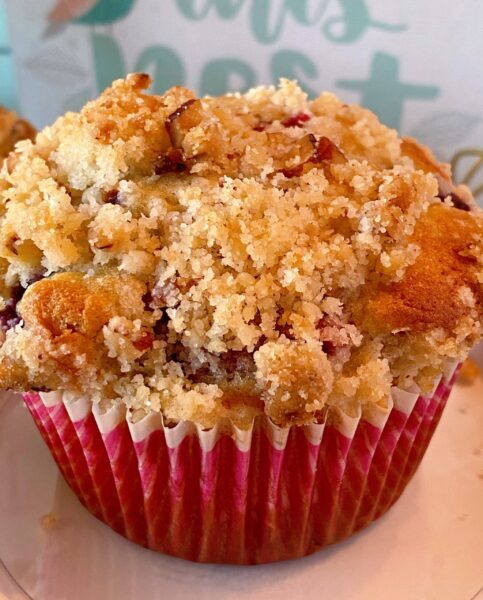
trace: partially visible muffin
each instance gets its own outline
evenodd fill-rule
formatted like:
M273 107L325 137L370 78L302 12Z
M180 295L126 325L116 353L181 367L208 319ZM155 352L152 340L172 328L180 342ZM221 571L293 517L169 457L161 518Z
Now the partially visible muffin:
M469 357L463 364L458 374L458 378L457 382L460 384L467 385L471 384L478 380L482 375L481 370L477 362L476 362Z
M246 93L200 99L184 88L173 88L161 96L145 94L149 76L133 75L117 83L77 114L67 114L16 152L15 164L0 174L0 268L4 306L1 314L5 340L0 351L0 386L18 389L60 389L104 404L123 403L140 416L155 409L174 422L188 418L208 428L225 416L242 425L263 412L280 425L312 422L327 405L338 405L350 412L364 403L386 404L392 385L429 391L448 361L461 360L481 335L483 303L482 215L465 187L454 188L448 168L438 163L428 150L381 124L369 110L345 104L327 92L311 102L294 82L282 81L280 88L260 87Z
M17 142L26 139L34 140L36 132L32 125L27 121L18 117L13 111L10 111L0 106L0 164L14 148Z

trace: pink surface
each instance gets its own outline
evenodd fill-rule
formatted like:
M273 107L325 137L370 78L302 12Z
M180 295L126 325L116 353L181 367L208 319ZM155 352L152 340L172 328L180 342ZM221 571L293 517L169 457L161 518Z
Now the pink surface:
M291 427L284 450L274 448L261 423L256 423L249 451L242 452L229 435L222 435L211 451L203 451L196 433L189 434L174 448L168 447L163 429L156 430L141 442L134 442L125 421L106 434L101 434L92 413L73 423L62 404L46 407L37 393L25 394L24 399L42 435L67 481L84 505L97 517L133 541L161 552L196 561L253 564L302 556L350 535L384 513L398 498L417 468L441 415L454 379L447 383L441 383L431 398L419 397L409 416L393 408L384 427L379 428L364 420L360 421L352 438L346 437L328 420L320 444L311 444L301 427Z

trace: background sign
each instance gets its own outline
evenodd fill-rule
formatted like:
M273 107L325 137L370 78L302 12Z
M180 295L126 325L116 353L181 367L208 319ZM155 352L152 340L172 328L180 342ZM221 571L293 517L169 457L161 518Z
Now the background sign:
M457 180L469 183L476 194L483 197L483 3L477 0L408 2L393 0L35 0L5 0L21 110L38 125L44 125L68 109L77 109L116 79L135 69L152 73L155 91L160 92L175 84L187 85L201 94L218 94L228 90L243 90L256 84L277 82L280 76L296 78L312 97L327 88L350 102L358 102L374 110L383 122L432 146L442 160L453 161ZM12 102L11 90L4 84L3 73L0 101ZM3 31L0 46L5 44Z

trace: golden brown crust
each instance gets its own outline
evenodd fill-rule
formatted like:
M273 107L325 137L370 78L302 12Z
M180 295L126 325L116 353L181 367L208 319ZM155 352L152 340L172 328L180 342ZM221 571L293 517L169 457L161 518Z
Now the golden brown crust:
M421 144L413 138L408 136L402 138L401 149L402 154L409 157L414 163L415 167L429 173L432 173L438 175L449 183L451 180L451 170L449 164L439 163L437 160L433 152L428 147Z
M120 313L121 308L119 299L116 293L118 289L116 278L112 275L94 279L85 278L79 273L63 273L47 279L43 279L29 287L19 305L19 312L27 326L40 327L48 332L54 337L65 335L71 333L79 333L88 337L95 337L105 323L113 316ZM140 294L143 294L144 286L140 284ZM136 285L136 281L133 277L131 285Z
M23 391L36 388L29 375L27 367L22 361L9 356L2 356L2 360L0 364L0 388L2 389Z
M419 220L410 242L419 245L420 251L414 264L408 267L402 280L393 284L378 286L374 289L369 285L366 294L362 294L353 311L363 328L375 336L400 330L419 332L425 332L439 326L447 331L454 331L459 321L469 312L468 306L462 301L459 291L465 288L471 291L474 301L475 318L481 320L483 313L483 285L477 278L481 272L477 252L481 252L481 238L483 231L483 220L456 209L439 203L431 206L425 216Z
M108 274L93 278L86 278L80 273L65 272L39 281L29 287L16 309L24 324L24 328L35 340L39 351L36 358L39 362L39 368L43 375L33 386L55 388L55 382L76 388L80 386L79 378L86 369L101 368L103 363L109 362L108 351L102 342L102 329L114 317L143 317L143 313L137 315L137 311L146 288L142 282L131 276ZM14 363L4 358L0 364L0 380L4 388L25 389L27 376L20 360L18 369ZM139 355L149 347L148 339L152 334L152 329L145 324L132 339L132 343Z
M33 140L36 134L35 130L28 121L19 118L15 113L0 106L0 166L2 162L14 148L16 143L19 141L27 139Z
M294 343L282 338L278 341L266 344L260 349L255 358L260 376L269 384L269 392L265 394L265 412L274 422L283 424L302 423L307 420L307 413L314 414L323 409L333 385L334 377L329 361L320 344L314 343Z
M95 140L106 146L118 143L125 143L127 168L132 172L151 174L153 170L153 165L162 160L171 145L167 129L165 125L167 119L179 105L194 97L193 92L181 87L172 88L166 97L149 95L143 92L150 84L150 78L146 74L136 73L128 76L126 80L116 82L112 89L106 90L99 100L86 106L84 110L85 125Z
M481 334L482 233L480 212L465 189L453 187L448 169L415 140L401 140L366 109L345 104L327 92L311 102L294 82L282 81L279 88L258 87L246 93L197 99L191 91L177 87L160 96L144 93L150 78L138 73L116 83L77 114L69 113L38 135L35 144L21 144L0 174L0 325L3 343L0 349L0 383L1 387L62 389L107 405L121 402L138 415L155 409L171 421L190 419L208 428L227 416L243 427L262 411L280 424L311 422L324 412L326 405L337 405L355 415L363 403L386 404L391 385L430 387L447 360L462 359Z

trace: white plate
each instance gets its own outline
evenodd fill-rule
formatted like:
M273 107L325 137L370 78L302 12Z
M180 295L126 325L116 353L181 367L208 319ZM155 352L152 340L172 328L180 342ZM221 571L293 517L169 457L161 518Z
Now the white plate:
M61 478L26 410L18 398L7 394L0 396L0 559L0 600L118 600L185 599L195 595L197 600L263 599L276 595L280 599L325 600L468 600L479 597L483 587L483 384L481 380L470 387L456 386L428 452L417 474L401 499L389 513L366 530L343 543L301 560L256 567L236 567L193 564L154 553L136 546L114 533L87 513ZM50 529L42 525L42 516L54 513L58 520Z

